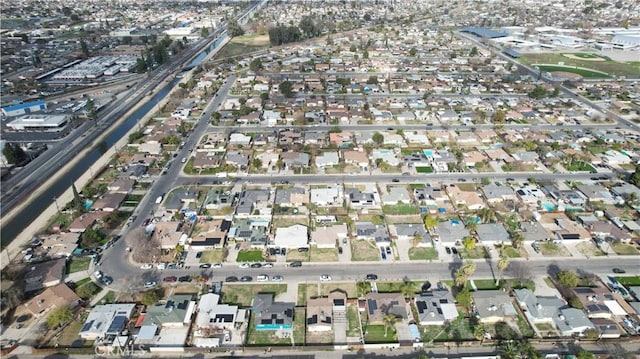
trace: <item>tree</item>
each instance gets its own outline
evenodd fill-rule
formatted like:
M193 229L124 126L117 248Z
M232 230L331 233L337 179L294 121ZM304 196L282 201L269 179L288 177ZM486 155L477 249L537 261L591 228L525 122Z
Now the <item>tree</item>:
M68 322L73 319L73 311L67 306L55 308L49 315L46 319L46 323L49 328L55 328Z
M291 82L287 80L280 83L278 88L281 94L282 93L285 97L289 98L293 96L293 86Z
M468 237L463 238L463 243L464 247L468 250L472 250L475 248L476 244L476 239L470 236L466 236Z
M262 166L262 160L261 160L258 158L254 158L252 162L252 166L255 168L261 168Z
M563 270L559 272L556 276L557 282L566 287L572 288L577 286L579 279L578 277L573 271L569 270Z
M372 135L372 139L375 144L379 146L383 144L384 142L384 135L378 132L376 132Z
M254 58L250 63L249 67L251 71L256 72L258 72L263 69L263 64L260 58Z
M80 40L80 47L82 55L82 57L86 59L87 58L89 57L89 51L88 46L85 40Z
M201 37L205 38L209 36L209 29L207 27L203 27L201 30Z
M473 335L475 339L479 341L483 341L486 333L486 328L481 324L479 324L474 327Z
M151 290L144 293L142 298L141 303L148 307L153 305L158 302L159 298L158 295L155 290Z
M316 37L320 34L320 30L311 16L305 16L300 20L299 25L299 27L303 34L308 38Z
M472 233L476 233L477 227L476 219L472 217L468 217L465 222L466 222L465 225L468 231Z
M576 359L595 359L595 355L592 353L583 349L581 349L576 355Z
M92 98L88 98L86 104L85 103L85 108L86 114L88 119L92 120L96 120L97 118L97 113L94 101Z
M235 19L229 19L227 23L227 32L230 37L234 37L241 36L244 34L244 30L242 28Z
M417 53L417 49L416 47L412 47L409 52L410 57L411 56L415 56Z
M422 241L422 236L418 234L415 234L412 239L412 247L415 248L419 245L418 244Z
M573 296L568 299L568 304L573 308L580 309L580 310L584 309L584 305L583 304L577 296Z
M378 77L374 75L371 76L370 75L366 83L369 84L377 84L378 82Z
M512 246L517 249L518 247L519 249L524 241L524 235L520 232L514 232L513 234L512 232L511 238Z
M461 288L465 288L468 280L473 274L475 271L476 267L474 262L467 261L464 265L456 270L454 274L454 280L456 285Z
M469 289L465 287L460 291L456 294L455 298L457 303L462 307L467 309L470 308L472 299L471 293Z
M384 336L387 337L388 330L389 328L393 329L395 325L398 321L398 318L393 314L386 314L383 316L383 320L385 331Z
M76 187L74 183L72 183L72 190L74 199L73 203L75 208L78 212L84 212L85 208L84 203L83 203Z
M27 160L27 156L25 152L18 144L12 143L6 143L3 149L3 154L5 157L8 164L12 164L19 165Z
M438 218L431 215L426 215L424 219L424 224L426 229L428 230L432 230L436 228L439 222Z
M506 119L506 113L502 110L498 110L496 111L495 111L492 117L492 121L495 123L504 123Z
M501 255L498 261L497 260L498 277L496 281L496 286L499 286L499 282L503 275L504 271L508 268L509 264L509 259L506 257Z
M536 85L533 90L531 90L528 94L529 97L536 99L541 99L547 96L548 92L547 91L543 86L537 85Z
M638 164L637 166L636 164L635 170L631 175L629 178L629 183L630 183L638 187L640 187L640 164Z
M472 47L469 53L469 57L474 57L478 55L478 51L476 46Z

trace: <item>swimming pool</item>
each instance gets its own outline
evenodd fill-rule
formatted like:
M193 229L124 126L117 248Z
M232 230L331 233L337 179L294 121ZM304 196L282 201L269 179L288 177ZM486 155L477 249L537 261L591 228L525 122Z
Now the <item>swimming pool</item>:
M85 209L85 211L89 211L89 210L93 204L93 201L89 200L86 200L84 205Z
M428 157L433 157L433 150L423 150L424 155Z
M556 207L553 203L547 202L540 203L543 210L548 212L553 211L557 208Z

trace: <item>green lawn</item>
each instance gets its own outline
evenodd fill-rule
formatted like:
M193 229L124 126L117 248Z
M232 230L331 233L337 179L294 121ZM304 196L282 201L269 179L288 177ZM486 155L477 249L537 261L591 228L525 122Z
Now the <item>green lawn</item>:
M511 246L504 246L502 249L501 253L506 257L511 258L519 258L521 257L521 253L520 250L515 248Z
M523 337L528 338L532 338L535 334L535 333L529 324L519 311L518 310L517 322L518 328Z
M431 341L454 341L473 340L473 328L469 320L463 316L459 316L457 319L443 326L427 326L423 327L423 340L426 344Z
M91 257L72 257L72 258L67 264L67 273L69 274L81 271L85 271L88 270L91 261Z
M580 75L585 78L589 79L602 78L607 78L611 77L606 74L584 68L578 68L569 66L553 65L546 65L534 64L541 70L547 72L557 72L557 71L573 73Z
M391 215L402 215L419 214L420 212L419 207L411 204L399 204L395 205L383 205L383 213Z
M117 296L116 292L112 291L110 291L103 297L102 302L102 303L107 304L115 303Z
M385 336L385 325L369 325L364 328L365 336L365 343L371 344L374 343L393 343L397 341L395 329L390 327L387 328L387 335Z
M561 62L569 66L578 66L596 70L615 75L632 75L636 76L640 75L640 66L636 63L631 62L627 63L616 62L611 60L603 61L587 61L580 59L574 59L567 57L560 53L532 53L528 54L524 54L519 60L520 62L531 65L539 63L548 64L556 64Z
M624 276L622 277L616 277L617 280L622 284L626 286L640 286L640 276Z
M415 167L417 173L433 173L434 170L433 169L431 166L425 166L423 167Z
M622 255L638 255L639 253L637 249L632 245L624 243L616 242L615 242L611 244L611 247L617 254Z
M351 245L352 261L380 261L380 251L376 245L369 241L361 240L355 240L351 241Z
M472 249L469 249L465 248L459 249L459 253L460 253L463 259L483 259L487 257L487 253L484 247L482 246L477 246Z
M438 259L438 254L436 249L431 247L413 247L409 249L409 256L410 260L433 260Z
M499 288L495 285L495 280L491 279L474 279L473 281L476 286L477 290L494 290Z
M248 285L242 284L226 284L226 282L222 290L222 302L246 307L251 306L253 298L257 293L272 293L276 296L287 291L287 284L252 284Z
M563 167L569 171L576 172L587 172L594 173L596 172L595 168L591 165L587 163L583 162L579 161L581 162L574 162L569 164L564 162Z
M400 293L402 288L405 286L405 282L401 281L396 282L375 282L378 289L378 292L383 293ZM420 293L421 287L424 282L410 281L409 284L412 288L414 293Z
M348 323L347 336L354 337L360 337L360 324L359 317L357 311L357 306L350 304L347 308L347 315Z
M203 251L200 259L200 263L220 263L224 262L225 258L225 250L223 249L213 249L215 250L211 250Z
M75 291L78 296L83 299L86 300L92 297L101 291L102 289L94 283L90 281L89 282L85 282L84 284L76 286L76 290Z
M239 262L260 262L264 261L263 252L262 250L241 250L243 251L239 251L237 257L236 261Z

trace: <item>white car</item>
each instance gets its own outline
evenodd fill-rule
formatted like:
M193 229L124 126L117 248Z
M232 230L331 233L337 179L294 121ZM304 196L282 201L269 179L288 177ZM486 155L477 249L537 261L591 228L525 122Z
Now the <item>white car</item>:
M155 287L157 283L154 281L147 281L149 282L145 282L144 287L148 289L151 288Z
M285 278L281 275L276 275L272 277L272 281L277 282L282 282L284 279Z
M95 275L96 279L99 279L103 277L103 273L102 272L98 270L99 271L94 272L94 277Z
M212 268L222 268L222 264L220 263L214 263L216 264L212 264Z
M264 274L257 276L257 282L267 282L269 280L269 276Z
M264 268L272 268L273 266L273 264L271 263L266 263L261 266Z
M333 278L329 275L324 274L320 276L320 280L323 281L331 281L332 279Z
M145 270L152 269L153 267L153 265L148 263L144 264L139 268Z
M166 269L166 263L158 263L156 266L156 267L158 270L162 270Z
M250 266L250 264L245 262L246 263L241 263L239 266L239 268L249 268Z

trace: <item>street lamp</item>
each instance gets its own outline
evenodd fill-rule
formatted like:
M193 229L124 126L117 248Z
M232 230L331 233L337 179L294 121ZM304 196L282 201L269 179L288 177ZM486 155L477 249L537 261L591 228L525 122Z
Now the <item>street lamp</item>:
M60 214L60 211L59 206L57 201L57 197L54 196L53 198L58 214Z

